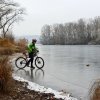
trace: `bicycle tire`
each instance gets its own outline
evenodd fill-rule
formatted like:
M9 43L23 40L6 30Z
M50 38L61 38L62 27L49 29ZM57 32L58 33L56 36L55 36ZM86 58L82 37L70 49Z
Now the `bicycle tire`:
M26 67L26 59L23 57L18 57L15 61L15 63L16 67L21 69ZM23 66L22 67L22 65L23 65Z
M35 62L35 66L40 69L44 67L44 61L42 57L36 57ZM41 65L41 66L38 65L42 64Z

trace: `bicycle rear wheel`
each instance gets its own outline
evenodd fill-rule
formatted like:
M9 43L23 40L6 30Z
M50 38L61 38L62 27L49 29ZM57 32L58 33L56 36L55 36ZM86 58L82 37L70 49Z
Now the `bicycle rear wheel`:
M18 57L15 61L15 63L16 67L21 69L26 67L26 59L23 57Z
M39 57L36 57L35 62L36 67L40 69L44 67L44 62L43 58Z

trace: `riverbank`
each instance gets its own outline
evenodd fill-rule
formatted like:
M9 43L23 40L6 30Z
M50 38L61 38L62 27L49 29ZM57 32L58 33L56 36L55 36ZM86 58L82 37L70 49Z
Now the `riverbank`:
M0 92L0 100L64 100L62 99L58 99L54 97L54 94L50 93L43 93L37 92L33 90L29 90L29 89L25 87L27 83L23 82L20 82L15 80L14 82L15 86L12 91L8 92L10 93L2 94Z
M25 80L24 79L19 77L15 75L13 75L13 77L15 81L15 87L16 85L15 89L18 90L15 92L18 92L16 96L15 94L16 98L19 97L17 100L35 100L33 99L38 100L76 100L78 99L71 97L68 93L66 96L63 92L59 92L50 88L46 88L43 86L41 86L35 83ZM20 99L21 97L25 99ZM23 95L20 95L21 94Z

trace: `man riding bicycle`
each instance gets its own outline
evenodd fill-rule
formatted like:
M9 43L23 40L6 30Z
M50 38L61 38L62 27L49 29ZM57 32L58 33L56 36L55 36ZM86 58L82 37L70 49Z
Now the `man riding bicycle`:
M44 59L42 57L38 56L38 52L39 52L35 45L37 40L36 39L32 39L32 43L29 44L27 48L28 53L28 57L27 54L27 52L25 51L23 51L23 57L22 55L18 57L15 61L15 63L16 67L21 69L26 67L27 65L28 67L31 62L31 68L35 68L33 65L33 59L34 61L34 65L39 69L43 68L44 66ZM28 58L29 58L29 59L28 60Z
M28 46L28 52L29 58L30 58L26 64L28 66L31 61L31 68L35 68L33 65L33 61L37 51L38 51L35 45L37 41L36 39L32 39L32 44L31 42Z

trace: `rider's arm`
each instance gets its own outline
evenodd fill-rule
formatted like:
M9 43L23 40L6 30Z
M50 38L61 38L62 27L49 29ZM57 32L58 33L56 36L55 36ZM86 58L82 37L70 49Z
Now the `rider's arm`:
M39 52L38 48L34 45L34 50L35 52Z

